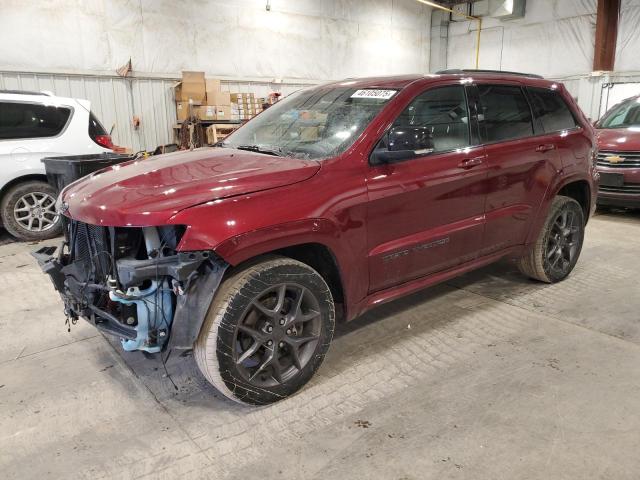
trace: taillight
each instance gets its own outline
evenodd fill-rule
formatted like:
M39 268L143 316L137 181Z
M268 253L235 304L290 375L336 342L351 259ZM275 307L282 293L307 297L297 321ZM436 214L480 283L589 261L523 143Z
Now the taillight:
M104 147L109 149L113 149L114 147L112 140L110 135L96 135L93 139L96 143Z

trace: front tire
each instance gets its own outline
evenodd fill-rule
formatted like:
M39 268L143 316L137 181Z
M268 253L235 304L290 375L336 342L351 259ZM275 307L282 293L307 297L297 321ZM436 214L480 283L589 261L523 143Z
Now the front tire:
M583 210L579 203L571 198L563 196L557 196L552 203L547 219L535 243L528 253L518 261L518 266L521 272L531 278L547 283L555 283L561 281L569 275L575 266L581 252L584 238L585 220Z
M275 402L295 393L307 383L322 363L332 338L335 324L335 310L330 290L323 278L309 266L290 258L271 256L242 267L225 279L215 296L195 345L194 354L199 368L207 380L223 394L236 402L255 405L263 405Z
M62 225L55 210L55 205L57 193L53 187L44 181L27 181L13 186L5 193L0 204L0 213L4 227L11 235L20 240L27 241L38 241L56 237L62 233Z

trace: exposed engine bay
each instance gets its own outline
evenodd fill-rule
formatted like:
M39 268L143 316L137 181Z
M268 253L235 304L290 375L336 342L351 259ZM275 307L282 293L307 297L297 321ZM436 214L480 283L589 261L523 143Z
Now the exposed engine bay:
M211 251L177 252L177 246L186 227L180 226L138 227L108 227L91 225L64 217L65 240L60 247L45 247L34 253L45 273L49 274L64 302L67 319L73 323L82 317L103 331L121 339L123 349L127 351L141 350L151 353L159 352L170 344L171 348L191 348L195 340L214 293L228 265Z

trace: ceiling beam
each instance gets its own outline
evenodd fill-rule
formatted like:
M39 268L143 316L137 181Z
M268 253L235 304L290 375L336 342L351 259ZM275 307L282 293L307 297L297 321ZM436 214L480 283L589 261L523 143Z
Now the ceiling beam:
M620 0L598 0L594 56L593 71L610 71L614 70L619 15L620 11Z

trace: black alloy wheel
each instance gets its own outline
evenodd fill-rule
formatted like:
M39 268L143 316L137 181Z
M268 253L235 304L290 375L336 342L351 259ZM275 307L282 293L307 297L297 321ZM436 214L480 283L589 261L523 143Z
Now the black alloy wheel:
M571 266L575 258L578 253L578 249L581 244L581 218L579 218L575 211L568 209L564 209L559 214L552 225L548 241L545 259L546 264L545 269L557 276L563 276Z
M554 283L564 279L569 275L575 266L581 252L584 238L585 216L582 206L574 199L563 196L557 196L552 203L545 223L538 235L536 242L530 249L527 254L518 261L518 266L522 273L532 278L548 283Z
M254 298L237 327L233 356L244 379L256 387L271 387L288 382L303 370L312 357L320 337L321 325L320 310L317 298L303 285L284 283L279 285L270 287Z
M331 291L323 277L308 265L290 258L272 255L266 255L234 268L227 273L215 295L194 347L194 356L200 370L208 381L225 396L239 403L263 405L281 400L295 393L308 382L320 366L330 345L335 325L335 308Z

